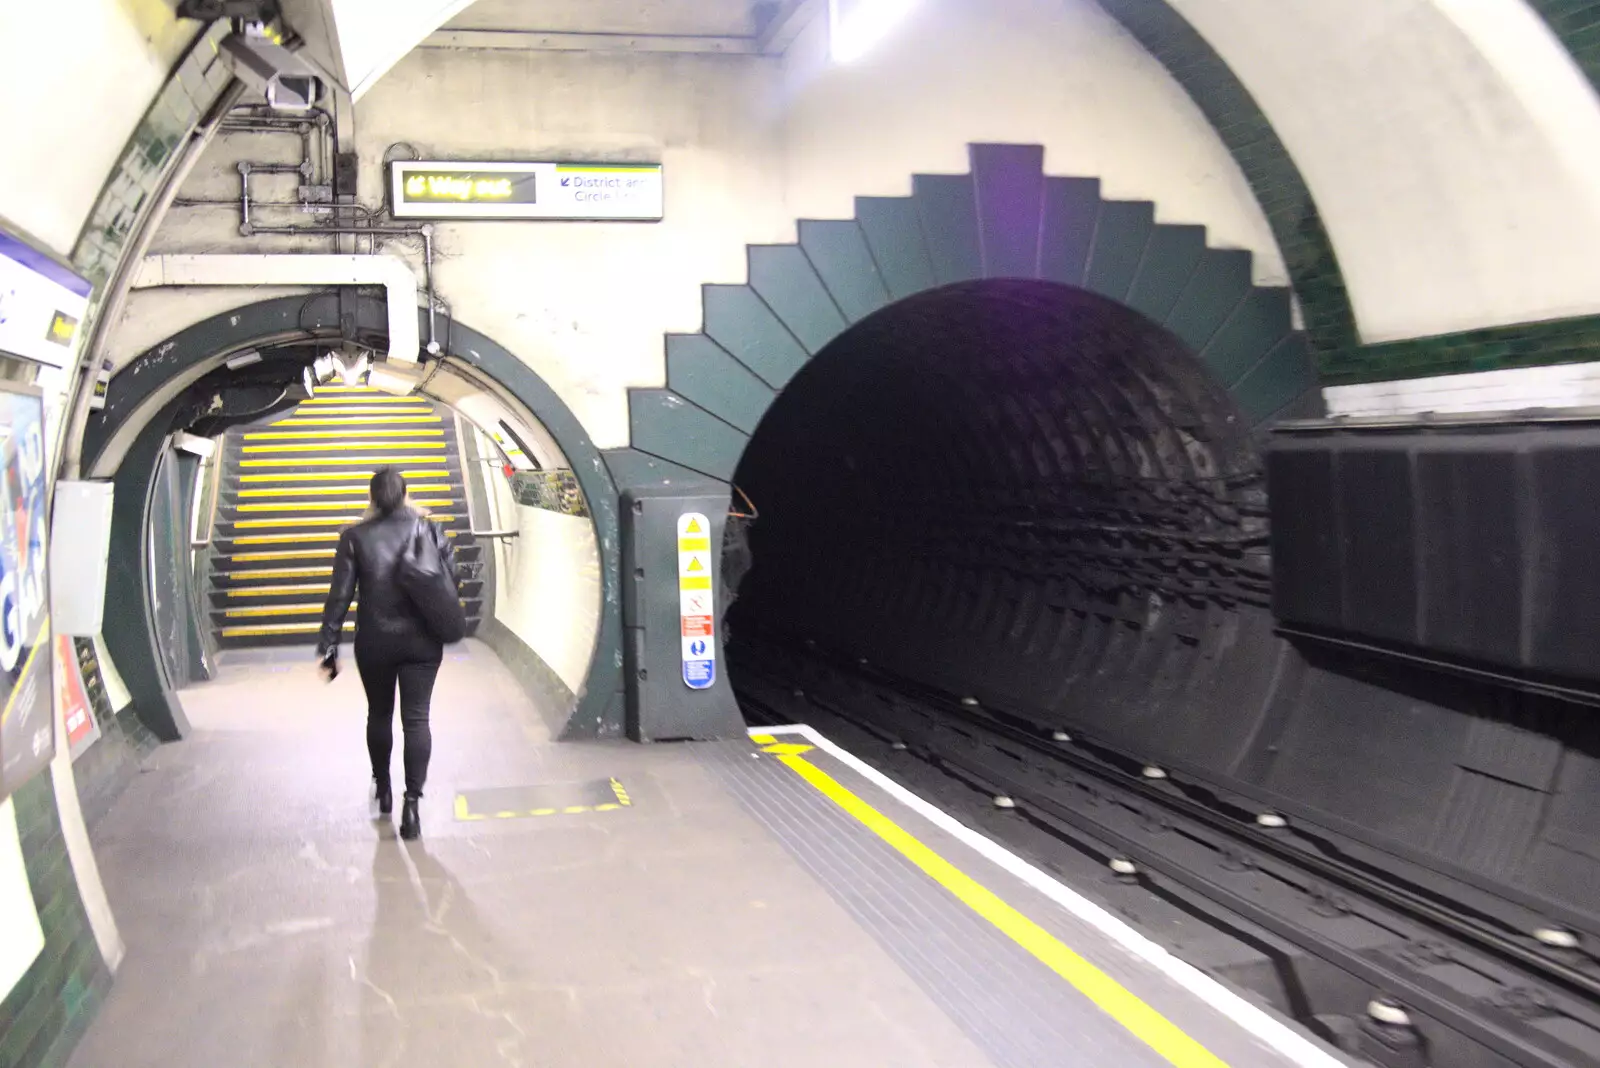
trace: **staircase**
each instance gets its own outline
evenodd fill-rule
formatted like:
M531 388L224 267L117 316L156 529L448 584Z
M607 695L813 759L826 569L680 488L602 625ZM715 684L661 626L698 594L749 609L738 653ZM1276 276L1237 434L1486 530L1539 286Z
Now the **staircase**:
M360 520L368 504L368 483L373 472L384 465L400 468L409 483L412 502L427 509L454 541L462 583L470 633L475 632L482 613L481 547L472 537L453 413L424 399L396 397L363 387L322 387L315 396L274 421L231 430L223 440L216 524L208 566L210 618L219 649L315 643L331 578L333 556L342 529ZM346 636L354 629L354 612L345 624Z

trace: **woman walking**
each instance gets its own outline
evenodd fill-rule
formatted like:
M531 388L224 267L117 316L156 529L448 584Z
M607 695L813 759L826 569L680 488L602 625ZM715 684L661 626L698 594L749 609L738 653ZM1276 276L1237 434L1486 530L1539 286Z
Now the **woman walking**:
M362 521L342 532L335 557L331 587L325 607L317 653L323 671L331 681L338 673L338 650L345 620L358 588L360 596L354 645L356 663L368 700L367 741L380 813L392 813L390 766L397 685L404 739L405 792L399 836L412 840L420 835L419 807L432 748L429 715L431 695L442 660L443 645L430 631L397 580L401 561L420 534L436 547L446 575L455 576L453 549L441 528L408 505L406 481L398 471L387 468L375 472L370 483L371 506Z

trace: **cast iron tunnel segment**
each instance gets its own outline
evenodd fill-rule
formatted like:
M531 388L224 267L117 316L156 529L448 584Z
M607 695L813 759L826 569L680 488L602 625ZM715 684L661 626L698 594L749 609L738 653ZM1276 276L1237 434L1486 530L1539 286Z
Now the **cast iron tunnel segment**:
M379 464L397 465L407 476L414 501L427 509L453 540L465 574L476 574L482 548L473 540L466 512L463 477L454 419L428 401L394 397L364 388L324 392L273 421L228 432L222 450L221 490L207 578L211 625L222 648L314 642L331 575L333 553L341 529L360 520L367 506L368 478ZM471 632L475 631L482 614L482 579L470 576L461 583Z
M705 286L703 332L667 338L667 388L630 391L631 448L721 481L730 481L748 440L780 391L814 356L850 327L895 302L949 285L985 279L1027 279L1083 289L1126 305L1173 334L1196 352L1253 429L1262 429L1286 415L1321 412L1318 380L1307 338L1293 327L1289 289L1253 286L1250 252L1206 247L1204 227L1154 222L1154 204L1104 199L1097 179L1046 176L1040 145L972 145L969 175L916 175L910 198L859 197L852 221L801 221L797 245L749 247L747 284Z

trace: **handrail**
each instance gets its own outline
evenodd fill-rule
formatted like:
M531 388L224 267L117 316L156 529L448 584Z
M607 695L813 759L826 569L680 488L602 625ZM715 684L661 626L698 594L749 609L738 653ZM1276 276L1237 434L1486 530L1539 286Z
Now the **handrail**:
M191 550L205 549L209 546L214 536L217 509L220 492L221 471L222 467L220 448L209 458L209 472L202 466L201 473L209 475L210 482L205 522L204 536L200 537L191 529Z

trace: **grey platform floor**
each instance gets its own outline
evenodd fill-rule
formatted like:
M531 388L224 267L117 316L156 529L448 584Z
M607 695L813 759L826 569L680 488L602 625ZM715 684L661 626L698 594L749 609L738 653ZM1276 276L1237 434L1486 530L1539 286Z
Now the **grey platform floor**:
M360 688L352 672L324 687L302 659L262 658L184 695L196 731L190 740L160 749L94 835L102 872L129 951L109 1000L75 1055L72 1068L311 1066L594 1068L922 1068L1117 1064L1128 1068L1167 1063L778 764L742 742L711 746L554 745L519 689L487 648L471 643L446 661L434 703L435 752L420 842L402 843L369 806ZM1165 982L1139 971L1056 909L934 833L905 825L1235 1065L1288 1064ZM524 818L457 820L456 791L614 779L626 786L629 808ZM849 785L899 820L862 782Z

